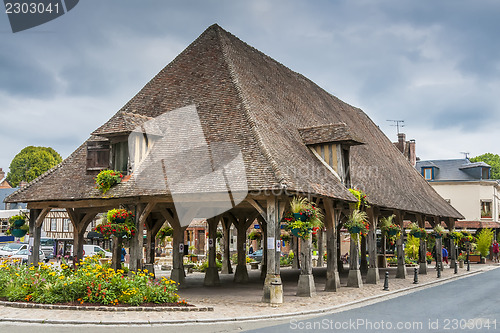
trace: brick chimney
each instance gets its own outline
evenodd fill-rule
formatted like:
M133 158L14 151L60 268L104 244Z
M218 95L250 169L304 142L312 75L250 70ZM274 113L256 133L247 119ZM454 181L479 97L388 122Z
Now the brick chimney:
M401 151L401 153L405 154L405 153L406 135L403 133L398 133L398 141L396 145L399 150Z
M393 143L396 147L405 157L410 163L415 168L417 159L416 154L416 144L414 139L410 140L411 141L406 141L406 135L403 133L398 133L398 142Z

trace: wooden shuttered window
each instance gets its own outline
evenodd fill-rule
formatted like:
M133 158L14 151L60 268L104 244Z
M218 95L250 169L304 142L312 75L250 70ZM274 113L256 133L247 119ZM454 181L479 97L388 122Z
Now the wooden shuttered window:
M109 168L110 160L110 145L109 141L88 141L87 144L87 171L98 171Z

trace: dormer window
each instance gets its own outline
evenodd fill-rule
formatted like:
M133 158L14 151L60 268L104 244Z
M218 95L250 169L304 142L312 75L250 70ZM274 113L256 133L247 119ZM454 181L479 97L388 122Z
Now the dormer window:
M109 141L100 140L102 141L87 141L87 155L86 168L88 172L97 172L101 170L109 168L110 162L110 145Z
M112 144L112 169L119 171L125 174L128 174L129 166L129 156L128 141L121 141Z
M299 132L304 142L311 150L341 181L347 188L351 187L350 165L349 160L350 150L350 146L363 144L361 141L353 136L348 129L346 124L342 123L334 124L299 129Z
M434 168L430 167L424 167L426 168L422 168L422 175L423 175L425 180L434 180L435 175L434 174Z
M482 175L481 179L490 179L490 168L482 168Z

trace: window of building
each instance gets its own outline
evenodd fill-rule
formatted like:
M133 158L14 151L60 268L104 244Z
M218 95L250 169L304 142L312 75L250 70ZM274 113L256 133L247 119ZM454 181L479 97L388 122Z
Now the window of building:
M87 171L98 171L109 168L110 156L110 146L108 141L88 141L87 144Z
M138 169L142 161L144 160L154 144L156 140L156 137L140 132L134 132L129 135L128 141L128 146L130 157L130 169L134 172Z
M128 143L127 141L123 141L112 144L112 154L113 156L112 167L114 170L121 171L125 173L128 173L129 160Z
M57 231L57 219L55 218L51 218L50 223L50 231Z
M490 177L490 169L488 168L482 168L482 177L480 178L485 179L489 179Z
M485 201L481 200L481 218L492 218L492 202L490 201Z
M63 219L63 232L69 232L69 223L70 223L69 219Z
M428 180L432 180L434 179L434 175L433 168L422 168L422 173L425 179Z

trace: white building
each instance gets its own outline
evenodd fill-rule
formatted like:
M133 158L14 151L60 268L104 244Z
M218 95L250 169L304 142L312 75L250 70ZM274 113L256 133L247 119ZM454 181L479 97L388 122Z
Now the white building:
M500 180L494 180L490 179L490 166L483 162L472 162L467 159L456 159L452 160L439 160L417 161L416 168L438 193L465 217L465 221L457 221L457 228L468 228L475 229L488 227L491 228L500 228Z

